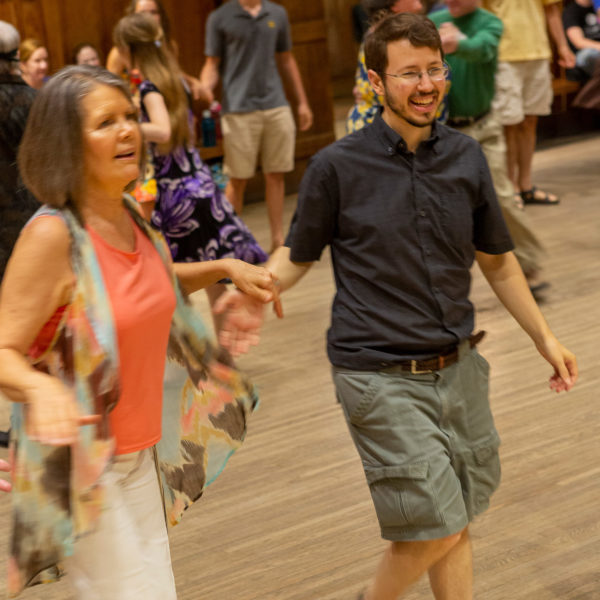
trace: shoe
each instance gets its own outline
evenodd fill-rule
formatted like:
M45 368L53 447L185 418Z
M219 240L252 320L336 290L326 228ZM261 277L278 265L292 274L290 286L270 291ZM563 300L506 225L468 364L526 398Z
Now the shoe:
M532 189L519 192L524 205L530 204L551 205L555 205L559 203L560 199L554 195L538 189L534 186Z

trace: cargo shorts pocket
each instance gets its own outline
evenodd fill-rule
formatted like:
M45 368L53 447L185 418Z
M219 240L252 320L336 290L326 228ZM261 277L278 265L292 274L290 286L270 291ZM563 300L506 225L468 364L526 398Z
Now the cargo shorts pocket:
M439 508L428 478L429 472L429 463L425 461L404 465L394 466L366 467L365 472L381 529L394 528L406 528L439 526L444 524Z
M477 514L488 508L490 498L494 491L498 488L501 477L501 471L499 453L500 440L497 433L494 433L486 439L472 447L472 463L470 467L470 487L473 492L472 503L472 513Z
M334 373L334 379L338 399L346 415L349 422L354 425L362 425L365 417L369 412L376 398L377 393L382 385L383 379L377 372L342 372Z

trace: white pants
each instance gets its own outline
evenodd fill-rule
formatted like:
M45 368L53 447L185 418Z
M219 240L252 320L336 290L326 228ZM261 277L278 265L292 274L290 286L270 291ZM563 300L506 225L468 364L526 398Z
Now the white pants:
M168 538L161 496L152 448L138 452L117 456L111 471L104 475L107 505L101 517L96 531L76 541L74 555L65 562L67 577L73 587L77 600L177 600L176 591L172 569Z

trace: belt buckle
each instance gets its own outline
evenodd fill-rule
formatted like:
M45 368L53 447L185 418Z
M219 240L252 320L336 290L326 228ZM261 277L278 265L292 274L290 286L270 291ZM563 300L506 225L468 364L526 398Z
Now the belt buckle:
M426 370L417 369L416 364L417 366L417 361L413 359L411 359L410 364L410 373L415 375L422 374L427 374L435 372L431 369L424 369Z

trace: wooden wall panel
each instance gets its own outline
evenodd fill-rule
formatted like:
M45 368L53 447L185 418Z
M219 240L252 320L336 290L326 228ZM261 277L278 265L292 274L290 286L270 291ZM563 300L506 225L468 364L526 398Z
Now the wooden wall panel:
M358 45L354 38L352 22L352 7L359 0L324 0L324 5L328 30L328 45L331 68L331 74L334 87L335 95L350 95L352 87L352 82L357 61Z

